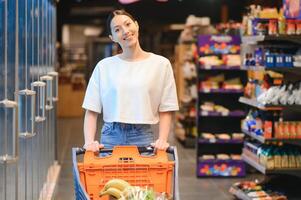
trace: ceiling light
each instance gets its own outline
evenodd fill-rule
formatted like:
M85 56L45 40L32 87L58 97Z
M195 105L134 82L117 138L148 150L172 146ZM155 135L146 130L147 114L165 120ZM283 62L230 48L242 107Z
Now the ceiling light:
M120 0L118 1L122 4L129 4L134 3L140 1L138 0Z

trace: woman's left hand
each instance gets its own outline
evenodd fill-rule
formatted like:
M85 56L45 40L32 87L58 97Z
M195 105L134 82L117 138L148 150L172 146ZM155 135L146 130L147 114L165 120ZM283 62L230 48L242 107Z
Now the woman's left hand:
M160 150L164 150L164 151L169 147L169 143L166 141L162 139L158 139L154 142L156 143L151 143L152 146L156 149Z

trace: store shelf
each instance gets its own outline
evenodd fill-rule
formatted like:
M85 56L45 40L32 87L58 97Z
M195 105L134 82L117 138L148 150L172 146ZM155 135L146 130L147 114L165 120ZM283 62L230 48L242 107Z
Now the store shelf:
M282 73L291 73L301 75L301 67L265 67L266 70L270 70Z
M245 193L243 191L236 187L232 186L231 186L230 190L229 190L231 194L232 194L236 197L241 200L252 200L252 198L251 198Z
M265 67L263 66L242 66L241 69L244 70L259 71L264 71L265 69Z
M258 71L263 71L267 70L283 73L292 73L296 74L301 75L301 67L273 67L257 66L245 66L241 67L241 70L245 70Z
M287 168L271 169L267 169L259 163L250 158L246 155L243 152L242 157L242 159L250 165L259 171L264 174L296 174L301 173L301 167L300 169L296 168Z
M236 139L231 139L227 140L223 139L209 139L199 138L198 141L199 144L241 144L245 141L242 140Z
M251 137L262 143L265 143L267 141L274 141L272 140L268 140L266 139L262 136L257 135L254 133L252 133L244 129L242 129L242 132Z
M239 66L229 66L223 65L219 66L211 65L213 66L209 65L202 65L198 68L201 70L241 70L241 67Z
M237 53L225 52L221 52L209 53L205 53L207 54L199 52L199 54L198 55L202 57L210 56L214 56L229 55L238 55L241 53L237 52L239 53L235 52Z
M251 137L262 143L269 142L276 142L274 141L287 143L294 144L301 144L301 139L281 139L275 138L267 139L262 136L257 135L254 133L247 131L249 130L242 129L242 132Z
M199 92L202 93L216 93L231 94L239 94L243 93L243 90L241 89L200 89Z
M205 111L201 110L200 112L200 116L203 117L243 117L247 114L243 111L239 110L233 111L228 112L230 113L226 113L211 111Z
M244 97L240 97L239 100L239 102L255 107L262 110L283 110L283 106L267 106L260 103L255 99L252 99Z
M246 155L244 154L242 154L242 159L247 163L259 171L264 174L267 174L268 170L267 172L266 168L250 158Z
M257 36L243 36L242 38L242 42L246 44L257 44L258 42L271 41L279 41L290 42L298 44L301 44L301 36L299 35L277 35L273 36L269 35L265 36L263 35L259 35Z
M239 102L255 107L262 110L267 110L271 111L276 110L281 110L288 109L301 112L301 105L265 105L260 103L255 99L251 99L244 97L240 97L239 100Z

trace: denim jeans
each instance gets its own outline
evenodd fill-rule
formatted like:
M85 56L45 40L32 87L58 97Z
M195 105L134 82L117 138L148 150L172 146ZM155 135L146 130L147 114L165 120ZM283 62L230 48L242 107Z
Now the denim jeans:
M154 140L154 136L151 127L151 125L147 124L130 124L115 122L105 122L103 125L101 132L101 136L100 143L104 144L104 148L113 148L114 146L121 145L128 145L145 146L149 146Z

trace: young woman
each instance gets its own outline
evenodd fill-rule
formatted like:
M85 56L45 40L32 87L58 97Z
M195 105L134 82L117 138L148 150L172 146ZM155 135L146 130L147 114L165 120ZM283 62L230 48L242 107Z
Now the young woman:
M151 144L157 149L164 150L169 146L168 141L168 135L170 131L172 112L178 110L178 104L175 83L172 68L169 60L161 56L145 51L140 47L139 40L139 26L136 20L128 13L123 10L115 10L109 16L107 20L107 24L109 32L109 36L112 41L118 43L122 49L122 53L102 60L96 65L89 82L82 107L86 110L84 122L84 136L85 142L84 146L85 150L98 151L101 147L112 148L117 145L128 145L147 146ZM104 123L101 133L101 144L95 140L95 135L97 131L97 115L102 112ZM151 129L151 124L155 124L159 122L159 137L154 141L154 136Z

